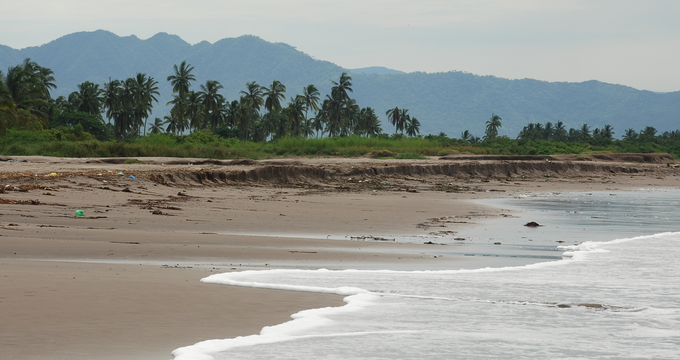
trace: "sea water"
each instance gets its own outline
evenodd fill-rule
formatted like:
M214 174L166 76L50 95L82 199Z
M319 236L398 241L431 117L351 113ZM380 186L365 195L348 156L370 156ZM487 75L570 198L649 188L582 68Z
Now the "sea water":
M663 190L626 193L586 193L548 194L499 204L514 207L546 224L557 224L527 235L506 230L494 238L511 244L529 242L553 243L557 236L565 242L553 246L564 255L562 259L512 267L429 271L353 270L285 270L249 271L214 275L203 280L211 283L339 294L346 295L344 307L307 310L296 314L290 322L262 329L261 335L207 341L175 350L176 359L465 359L486 358L521 359L680 359L680 237L677 207L680 203L680 190ZM487 241L481 232L477 242Z

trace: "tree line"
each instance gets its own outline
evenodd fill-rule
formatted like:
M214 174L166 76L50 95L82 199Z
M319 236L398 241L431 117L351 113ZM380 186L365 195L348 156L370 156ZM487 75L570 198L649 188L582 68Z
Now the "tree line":
M95 132L110 131L116 138L125 139L146 135L147 129L152 133L166 133L178 134L208 129L223 136L253 141L265 141L289 136L306 138L314 136L377 136L383 133L382 124L372 107L360 107L350 95L353 91L351 76L344 72L337 81L331 80L330 94L322 100L319 91L313 83L303 88L301 93L291 97L285 105L287 87L275 79L269 87L249 81L237 100L228 101L220 92L224 87L216 80L208 80L196 90L192 87L196 79L193 73L194 67L185 61L173 67L173 73L166 78L172 87L172 98L166 105L171 106L170 112L162 118L157 117L149 124L149 119L160 94L157 80L142 73L124 80L109 80L103 86L87 81L77 85L77 89L67 97L62 96L52 99L49 91L56 88L53 72L27 59L22 64L9 68L6 74L0 71L0 129L15 128L29 129L46 128L51 124L73 125L74 121ZM385 112L396 130L416 137L420 132L420 122L406 110L396 107ZM83 113L91 115L90 119L74 113Z
M301 93L290 97L285 105L287 87L275 79L270 86L262 86L254 82L248 82L237 98L229 102L220 92L224 87L216 80L208 80L196 89L192 87L196 81L192 66L185 61L173 67L173 72L166 79L172 87L172 98L166 105L171 106L169 114L149 121L154 105L158 103L159 81L142 73L123 80L110 80L101 86L85 80L66 97L62 95L53 100L51 93L56 88L54 72L26 58L20 65L9 67L6 72L0 71L0 135L8 129L38 130L60 126L79 126L102 141L110 138L129 139L146 135L147 132L181 134L206 129L223 137L261 142L284 137L360 136L365 137L386 136L375 110L370 107L360 107L351 96L353 90L352 77L343 72L338 80L331 80L330 93L323 98L314 84L305 86ZM613 140L614 128L609 124L593 129L587 124L567 130L563 122L529 123L517 134L517 141L578 143L606 143ZM385 111L388 121L401 136L417 137L420 133L420 121L410 115L408 109L396 107ZM503 127L500 115L493 114L485 124L485 132L482 138L475 136L467 129L461 133L459 142L466 144L484 144L499 139L499 129ZM680 130L659 134L655 127L647 126L638 132L633 129L626 129L622 137L626 141L680 140Z
M614 127L608 123L601 128L592 129L589 125L584 123L578 128L571 128L567 130L563 122L559 121L553 124L552 122L540 123L530 123L524 127L518 134L516 138L519 142L528 141L541 141L571 143L582 142L586 143L595 142L606 143L614 140ZM485 141L489 142L498 138L498 129L502 127L502 118L498 115L492 114L491 118L485 123L485 134L483 138L474 136L469 130L464 130L461 134L460 140L464 143L471 144L480 144ZM622 138L625 141L653 141L657 138L658 130L651 126L647 126L638 133L632 128L626 129ZM664 140L680 140L680 130L666 131L658 136Z

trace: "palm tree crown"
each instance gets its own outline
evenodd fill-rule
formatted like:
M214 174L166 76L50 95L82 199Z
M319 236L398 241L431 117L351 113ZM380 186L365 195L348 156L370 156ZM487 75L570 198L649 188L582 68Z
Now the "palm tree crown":
M263 93L262 94L265 98L264 106L270 113L274 112L278 112L282 110L281 104L281 100L284 100L285 98L286 87L279 80L274 80L271 86L268 88L263 89Z
M194 69L194 67L186 63L184 60L179 67L175 64L173 67L174 74L167 77L167 81L169 81L173 88L173 92L179 94L182 98L188 93L190 86L191 81L195 81L196 80L195 76L191 73Z
M485 132L486 134L485 138L492 139L498 136L498 129L502 127L502 123L500 122L502 121L501 117L497 115L492 113L492 117L486 123L486 128Z

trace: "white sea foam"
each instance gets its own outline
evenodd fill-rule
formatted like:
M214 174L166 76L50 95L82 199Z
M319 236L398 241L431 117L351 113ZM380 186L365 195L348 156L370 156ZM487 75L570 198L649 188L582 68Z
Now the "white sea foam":
M293 320L279 325L264 327L258 335L238 337L232 339L208 340L189 346L177 349L172 353L176 360L214 360L213 354L226 351L233 348L312 338L320 338L332 335L310 334L310 330L323 326L327 326L335 322L327 316L332 313L336 315L344 313L359 311L371 305L378 297L360 289L351 290L347 288L336 288L338 295L345 295L349 292L354 294L343 299L347 304L341 307L331 307L301 311L291 316ZM326 293L334 293L332 289L324 289L317 287L303 287L283 285L278 289L302 291L310 291ZM371 332L360 332L356 333L337 333L332 336L361 336L371 334ZM215 283L235 285L244 282L237 282L233 283L229 281L223 282L213 278ZM243 286L258 287L255 282ZM275 288L264 283L264 288Z
M263 329L260 335L202 342L173 352L177 359L339 359L427 359L546 358L556 359L605 358L676 359L680 353L680 274L680 232L666 232L656 235L631 237L605 242L586 241L577 245L561 246L565 259L515 267L429 271L361 270L281 270L251 271L213 275L202 281L231 285L337 294L346 296L346 306L302 311L287 323ZM637 225L668 229L672 224L655 225L653 221L635 222L635 233L645 230ZM623 196L616 201L629 201Z
M206 282L243 286L348 295L345 307L308 310L298 313L287 323L263 329L260 335L221 340L211 340L176 350L173 354L178 360L193 359L261 358L271 355L280 358L315 358L313 354L298 350L302 342L330 354L339 354L337 358L370 358L375 346L382 355L389 342L396 342L409 347L432 346L442 352L430 358L448 358L452 349L444 341L451 335L459 340L454 347L464 352L458 358L479 357L487 351L479 342L488 342L505 349L497 353L520 359L538 352L554 358L589 357L597 356L616 357L628 351L634 357L672 358L671 354L680 349L671 342L680 340L678 301L658 301L665 295L678 295L678 280L668 284L659 281L658 269L648 277L636 278L636 272L648 268L665 252L664 248L678 244L680 233L666 233L600 243L590 242L574 246L565 246L564 250L574 254L570 259L515 267L436 271L342 270L273 270L218 274L202 280ZM594 336L602 330L618 332L605 351L601 351L603 339L585 341L582 335ZM441 321L443 317L469 328L465 331ZM539 343L558 341L557 350L549 350ZM574 340L576 348L571 350L563 338ZM296 356L281 357L281 352L292 351ZM345 346L358 346L356 352L347 352ZM425 338L439 338L443 343L435 344ZM620 262L638 258L638 265ZM603 319L599 322L592 319L598 312ZM644 292L649 287L661 293ZM643 351L643 347L653 346L655 350ZM648 294L641 300L638 291ZM397 358L412 358L393 354ZM502 329L513 329L509 334Z

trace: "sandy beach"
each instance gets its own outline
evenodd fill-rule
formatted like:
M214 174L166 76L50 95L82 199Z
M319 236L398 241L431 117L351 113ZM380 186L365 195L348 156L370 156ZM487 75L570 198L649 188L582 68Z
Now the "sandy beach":
M139 158L145 164L124 164L125 159L70 159L39 157L5 157L0 164L0 347L8 359L169 359L171 350L207 339L255 334L264 326L285 322L298 310L344 304L340 296L203 284L200 279L214 273L271 268L363 268L428 269L455 268L469 259L462 257L440 257L430 244L390 242L391 237L457 230L508 215L504 210L477 205L474 200L544 192L616 190L680 186L680 172L673 160L662 156L621 156L612 154L585 159L567 156L543 158L481 157L463 156L421 160L333 159L296 159L257 161L225 161L198 159Z

